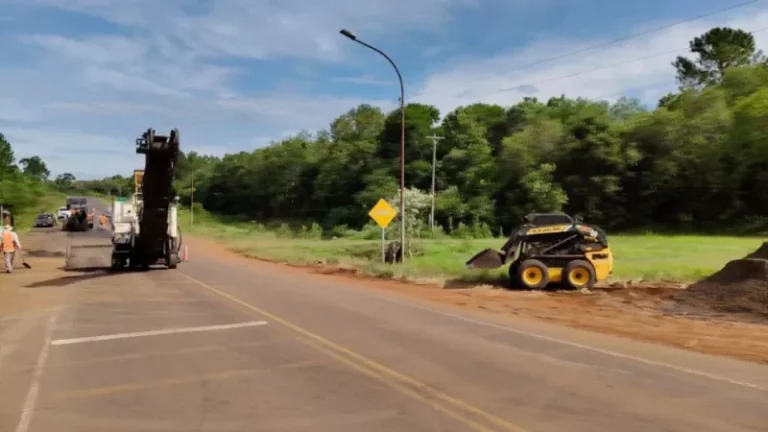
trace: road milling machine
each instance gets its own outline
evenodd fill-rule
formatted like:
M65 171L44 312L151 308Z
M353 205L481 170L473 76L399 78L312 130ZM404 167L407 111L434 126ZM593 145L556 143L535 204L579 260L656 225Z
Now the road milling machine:
M500 251L486 249L477 254L466 263L468 269L494 269L509 263L509 273L511 284L514 288L535 289L543 289L551 283L561 283L570 289L589 289L597 282L608 278L613 270L613 255L608 243L606 234L598 227L581 223L578 219L574 221L569 215L557 213L534 213L526 216L523 225L515 230Z
M74 268L79 266L77 257L101 253L102 257L106 256L107 265L114 270L133 268L147 269L154 265L162 265L171 269L176 268L180 260L181 236L177 218L178 200L172 186L180 146L179 131L174 128L168 136L157 135L153 129L148 129L136 142L136 153L145 155L145 169L134 171L134 192L129 199L117 199L113 202L111 223L112 227L111 244L70 246L67 252L67 268Z

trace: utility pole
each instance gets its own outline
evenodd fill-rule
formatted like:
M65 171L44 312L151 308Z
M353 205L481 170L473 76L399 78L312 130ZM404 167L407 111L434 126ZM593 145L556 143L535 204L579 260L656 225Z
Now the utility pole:
M194 183L194 176L193 174L191 181L190 203L190 209L191 225L195 224L194 223L194 190L195 192Z
M430 218L430 227L434 236L434 222L436 194L436 153L436 149L438 141L444 138L434 134L431 136L427 136L433 141L432 167L432 179L431 192L432 198Z

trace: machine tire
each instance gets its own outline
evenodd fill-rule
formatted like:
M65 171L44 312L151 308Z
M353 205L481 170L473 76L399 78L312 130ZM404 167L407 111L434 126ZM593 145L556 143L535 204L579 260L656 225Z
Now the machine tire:
M179 261L179 257L177 253L170 253L167 260L167 267L170 269L176 269L178 265Z
M589 289L596 283L596 277L594 268L588 261L582 260L573 260L567 264L563 272L563 282L565 286L572 290Z
M518 271L520 263L519 261L515 261L510 265L508 269L509 283L509 288L516 289L521 288L519 281L518 275Z
M547 266L539 260L531 259L522 261L517 267L516 276L516 281L520 287L525 289L536 290L544 289L549 283L549 276Z

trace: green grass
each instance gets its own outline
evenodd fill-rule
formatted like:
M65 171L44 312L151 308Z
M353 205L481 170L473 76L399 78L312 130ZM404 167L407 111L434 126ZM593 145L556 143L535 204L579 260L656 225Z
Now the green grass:
M20 233L25 233L32 229L34 224L35 219L38 214L47 212L50 213L55 214L57 209L65 203L67 194L56 192L50 192L39 199L35 206L23 210L13 215L16 223L15 230Z
M505 239L432 239L414 240L414 246L418 253L403 266L381 264L380 242L376 240L363 240L344 238L326 240L290 237L285 233L266 230L258 224L224 223L207 214L196 212L195 225L190 226L189 213L182 211L180 221L183 231L225 242L237 251L250 256L293 264L324 264L357 269L364 273L387 278L450 280L460 283L472 283L504 279L506 269L487 271L468 271L463 264L476 253L485 248L500 249ZM713 236L627 235L608 235L615 257L614 280L653 280L694 281L719 270L727 262L744 256L761 245L763 238Z

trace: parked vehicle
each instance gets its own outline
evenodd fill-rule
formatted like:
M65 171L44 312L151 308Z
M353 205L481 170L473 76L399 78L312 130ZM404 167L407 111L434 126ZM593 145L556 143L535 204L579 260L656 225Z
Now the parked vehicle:
M60 207L57 212L57 219L60 220L64 220L70 217L71 213L71 212L65 205L64 207Z
M44 213L37 216L35 222L35 227L53 227L55 224L55 219L53 215L49 213Z

